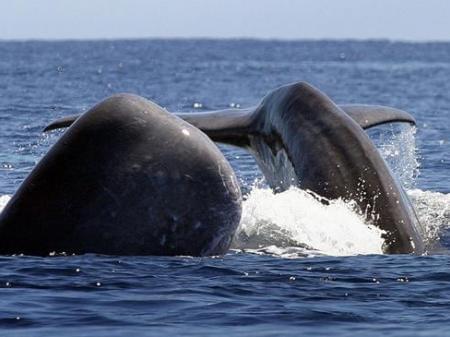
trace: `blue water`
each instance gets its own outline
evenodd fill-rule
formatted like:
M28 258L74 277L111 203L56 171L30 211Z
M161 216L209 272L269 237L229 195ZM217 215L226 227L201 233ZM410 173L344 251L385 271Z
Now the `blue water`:
M239 177L246 198L241 229L260 243L257 248L250 248L237 241L227 256L211 258L171 257L51 256L44 258L21 256L0 257L0 334L11 336L104 336L217 335L266 336L293 335L380 336L441 336L450 334L450 229L450 43L414 43L330 41L307 42L183 40L146 40L140 41L46 42L0 42L0 206L4 205L36 163L57 140L63 131L42 134L42 128L57 117L84 111L105 97L118 92L130 92L145 96L172 111L196 111L225 108L237 104L242 107L254 105L269 91L280 85L301 80L311 82L339 103L361 103L390 105L410 112L417 120L417 129L388 127L371 130L370 134L411 196L431 245L441 247L426 256L388 256L379 254L378 234L368 231L343 203L327 207L315 203L298 189L272 196L253 160L248 154L234 148L221 146Z

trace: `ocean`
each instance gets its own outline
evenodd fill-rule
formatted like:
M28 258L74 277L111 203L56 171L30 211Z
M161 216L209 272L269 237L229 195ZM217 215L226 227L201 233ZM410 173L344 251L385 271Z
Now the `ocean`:
M115 93L126 92L141 95L172 111L202 111L255 105L270 91L281 85L298 81L306 81L321 89L338 103L382 104L406 110L416 118L418 125L385 125L367 131L411 198L424 228L429 252L423 256L382 254L380 232L364 223L348 203L337 200L325 206L303 190L293 188L275 195L267 186L253 158L241 149L219 145L236 172L244 196L242 221L232 248L225 256L204 258L192 257L149 257L56 254L48 257L0 256L0 336L153 336L170 335L197 336L266 336L321 335L346 336L450 336L450 43L414 43L383 41L271 41L245 40L160 40L59 41L0 42L0 210L26 176L64 131L41 132L49 122L61 116L83 112L101 100Z

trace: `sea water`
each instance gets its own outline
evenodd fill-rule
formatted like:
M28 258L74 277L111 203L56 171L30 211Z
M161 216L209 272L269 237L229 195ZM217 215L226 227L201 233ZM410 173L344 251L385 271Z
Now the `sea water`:
M441 336L450 334L450 178L450 43L404 43L385 41L323 41L185 40L130 40L125 41L0 42L0 210L26 176L64 131L42 133L43 126L58 117L83 112L107 96L120 92L135 93L153 100L170 111L194 111L253 106L269 91L281 85L302 80L312 83L338 103L383 104L406 110L416 117L417 127L389 125L368 130L369 134L411 198L425 231L427 247L440 247L423 256L382 255L382 231L365 223L351 203L336 199L325 206L308 192L294 187L276 195L269 189L252 157L240 149L219 145L238 175L244 196L242 221L231 251L224 256L207 258L185 257L146 257L55 254L49 257L9 256L0 257L0 336L157 336L166 335L270 336L289 335L380 336Z

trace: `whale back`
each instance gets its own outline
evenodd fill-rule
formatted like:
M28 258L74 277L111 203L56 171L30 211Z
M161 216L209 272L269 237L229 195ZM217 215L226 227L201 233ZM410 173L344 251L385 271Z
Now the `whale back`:
M71 253L92 253L126 255L223 255L228 249L240 220L241 198L239 187L232 168L216 146L204 133L153 103L135 95L122 94L106 99L80 117L76 121L41 160L21 185L0 216L0 253L6 254L21 253L35 255L45 255L53 251Z

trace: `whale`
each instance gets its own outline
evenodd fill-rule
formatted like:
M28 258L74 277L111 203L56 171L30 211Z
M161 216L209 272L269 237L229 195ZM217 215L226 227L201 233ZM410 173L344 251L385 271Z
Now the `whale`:
M382 229L384 242L382 249L386 253L425 253L424 233L410 200L376 147L364 130L368 128L386 123L399 122L415 123L414 118L404 111L384 106L358 105L344 105L340 107L321 91L308 83L300 82L281 87L268 94L257 107L231 112L217 112L198 114L182 114L182 118L201 129L215 141L231 144L248 150L255 158L268 184L276 191L284 191L294 185L314 193L327 200L341 199L355 202L358 211L366 221Z
M20 186L0 215L0 254L47 255L53 253L80 254L89 253L115 255L178 255L201 256L222 255L227 252L239 223L242 209L242 198L238 182L230 165L212 140L197 128L168 112L153 102L132 94L118 94L104 100L79 117L42 158Z
M340 199L356 203L356 210L368 222L382 229L384 242L382 249L385 254L403 254L408 253L423 254L425 250L423 230L410 200L374 144L364 130L376 126L387 123L400 122L415 124L415 119L405 111L387 106L356 104L337 105L325 94L315 87L305 82L297 82L280 87L267 94L257 106L245 109L232 109L207 112L174 114L203 131L214 141L241 147L253 155L269 186L277 192L282 192L293 186L297 186L321 197L321 201ZM59 119L49 124L45 129L46 131L69 126L77 119L79 115L70 115Z

